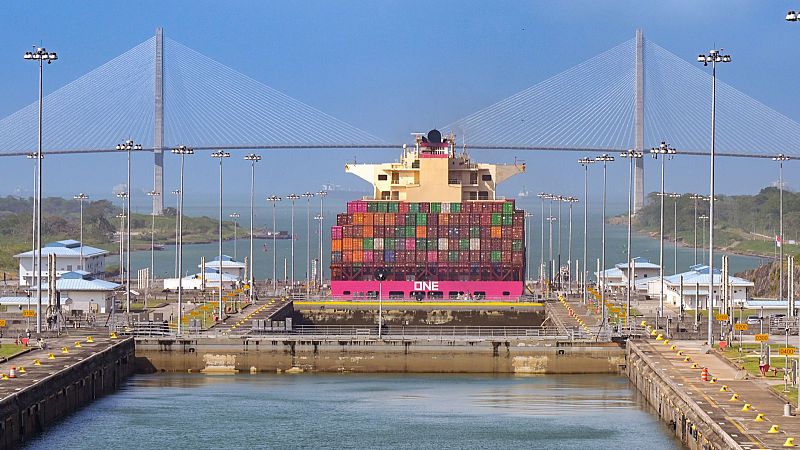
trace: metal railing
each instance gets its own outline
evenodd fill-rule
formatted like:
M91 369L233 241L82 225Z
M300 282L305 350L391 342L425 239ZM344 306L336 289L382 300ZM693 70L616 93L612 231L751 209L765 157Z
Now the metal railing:
M555 327L485 326L413 326L383 325L382 330L382 336L393 338L404 337L425 338L429 337L444 338L450 337L465 338L487 338L510 337L537 338L570 338L569 334L562 333ZM377 326L363 326L359 325L345 326L299 325L292 328L291 334L307 336L337 337L344 336L372 336L377 337L378 333Z

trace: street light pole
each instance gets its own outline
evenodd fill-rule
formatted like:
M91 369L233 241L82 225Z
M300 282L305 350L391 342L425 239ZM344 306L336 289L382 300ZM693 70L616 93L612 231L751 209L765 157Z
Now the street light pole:
M632 226L633 204L633 167L635 159L639 159L643 157L643 153L635 150L628 150L621 153L620 156L629 160L629 184L628 207L627 247L627 256L626 267L627 265L626 308L625 325L626 329L630 330L630 325L629 321L631 301L632 282L631 277L631 264L632 254L631 250L632 240Z
M178 270L177 274L178 284L178 294L177 335L181 336L182 318L182 282L183 276L182 239L183 198L184 196L184 176L185 156L194 154L194 150L185 146L180 146L170 150L174 154L180 155L181 159L180 168L180 176L179 187L177 191L178 205L177 217L178 229L177 248ZM205 270L205 266L201 269Z
M584 168L584 215L583 219L584 224L583 249L583 259L582 263L583 271L583 304L586 305L588 292L586 282L588 275L587 262L588 220L588 166L596 161L589 157L578 159L578 163Z
M219 319L223 321L224 315L224 310L222 290L223 290L223 252L222 248L223 230L223 217L222 213L223 207L223 166L222 161L226 158L230 157L230 153L222 150L211 153L211 157L219 159L219 219L218 254L218 283Z
M240 218L240 214L238 212L234 212L234 213L229 214L229 218L233 218L234 228L234 254L233 259L237 261L238 261L237 242L237 235L238 219Z
M660 290L658 316L660 318L664 316L664 218L665 176L665 162L668 155L673 155L677 152L674 148L670 148L666 142L662 141L659 147L652 148L650 152L653 158L658 158L661 154L661 163L660 200L660 228L659 251Z
M131 299L130 296L130 247L131 245L130 240L131 236L130 223L132 213L131 206L131 199L132 195L130 186L131 182L131 151L136 150L138 151L142 149L141 144L137 144L133 140L129 139L124 142L116 146L116 150L126 151L127 155L127 181L126 186L127 202L126 235L126 249L127 247L126 260L126 314L130 314Z
M294 271L295 261L294 257L295 239L295 229L294 225L295 211L295 201L301 198L299 195L293 193L286 196L287 199L291 201L291 239L290 254L291 268L290 272L291 276L290 283L290 294L294 287L295 274Z
M272 221L273 259L273 269L272 273L273 287L273 295L277 295L277 288L276 267L277 261L276 256L277 252L276 245L276 203L281 201L281 197L275 196L274 195L267 198L268 201L272 202L273 207L272 210Z
M155 220L156 213L151 211L151 256L150 273L148 279L148 292L149 292L151 281L154 277L154 242ZM156 191L151 191L146 194L151 197L155 197L160 195L160 193Z
M605 298L605 292L606 288L605 279L605 233L607 193L607 162L614 162L614 157L607 154L604 154L595 158L595 160L603 163L603 189L602 214L601 265L601 269L600 273L603 274L603 279L601 292L602 312L602 327L604 330L607 325L607 312Z
M525 238L526 260L526 285L530 280L530 253L528 249L530 248L530 219L535 215L529 212L525 212L524 217L526 222L525 225Z
M674 200L674 228L673 232L674 244L674 273L676 274L678 273L677 266L678 241L677 228L677 221L678 223L677 214L677 207L678 199L682 196L677 193L672 193L668 196Z
M251 302L253 301L254 283L255 278L253 273L254 265L254 253L253 249L254 235L254 207L255 173L255 165L263 158L259 155L255 154L249 154L244 157L244 159L251 162L251 175L250 198L250 227L249 250L249 278L248 282L249 290L249 297Z
M307 262L306 285L306 296L309 297L310 296L311 274L310 275L311 269L310 253L311 243L310 229L311 213L311 207L310 202L312 197L313 198L315 194L310 192L306 192L301 195L307 199Z
M179 221L180 203L181 199L180 195L181 193L180 189L176 189L170 192L176 196L176 204L175 237L175 259L174 270L175 278L178 278L179 274L179 270L178 266L179 260L178 255L179 233Z
M702 62L705 67L711 62L712 68L712 97L711 120L711 138L710 167L709 234L709 292L708 313L707 343L710 348L713 344L713 332L712 327L713 312L714 272L713 268L714 264L713 258L714 232L715 172L715 124L716 102L716 63L731 63L731 55L721 55L723 49L717 50L712 48L707 55L701 54L698 57L698 62Z
M568 264L569 276L567 288L568 293L571 289L575 271L574 271L572 266L573 262L571 256L572 247L572 243L573 221L572 223L573 214L572 216L573 203L580 201L576 198L571 196L564 199L568 203L569 213L568 242Z
M540 256L539 275L539 279L540 285L543 285L544 279L543 273L545 265L544 264L544 225L546 218L544 211L544 201L547 197L549 195L541 191L537 196L541 201L541 243Z
M38 250L38 255L34 254L33 257L38 258L37 275L37 297L36 320L36 332L41 334L42 328L42 294L41 290L42 274L42 239L41 235L42 209L42 166L43 150L42 146L43 124L43 65L45 61L49 64L58 59L56 52L47 52L46 48L34 46L35 51L29 52L25 52L23 59L37 61L39 65L38 108L38 139L36 156L38 165L38 188L37 193L36 246Z
M120 268L120 284L126 284L126 274L128 271L128 266L129 262L125 260L125 251L127 246L129 245L125 238L127 233L125 232L126 226L125 228L126 219L130 216L130 212L128 209L127 199L129 198L127 191L115 194L116 196L122 200L122 213L120 231L120 256L119 260ZM126 314L129 314L129 289L126 288Z
M549 229L549 242L550 256L549 263L551 267L549 273L550 278L549 279L548 288L553 285L554 277L552 271L553 259L552 261L553 238L553 234L552 230L553 226L553 221L557 221L557 218L553 216L548 216L546 220L548 221Z
M84 200L89 199L89 196L84 193L79 193L72 198L79 200L80 206L80 241L81 245L80 250L80 269L86 271L84 259L84 249L83 226L83 204Z
M323 189L316 194L320 199L319 229L319 286L321 290L323 283L324 264L323 266L323 245L324 241L323 237L324 235L323 231L324 225L324 214L323 209L324 199L328 192Z
M688 197L694 201L694 237L693 241L694 251L694 265L698 265L698 259L697 248L698 250L697 241L697 222L698 218L697 213L698 212L697 205L697 201L706 198L699 194L692 194Z
M773 160L779 163L779 235L777 241L779 252L779 282L777 299L778 301L782 300L784 291L783 286L783 247L784 243L783 218L783 188L782 175L784 162L792 159L782 154L780 154L772 158ZM791 309L791 302L787 302L787 317L791 317L794 315Z

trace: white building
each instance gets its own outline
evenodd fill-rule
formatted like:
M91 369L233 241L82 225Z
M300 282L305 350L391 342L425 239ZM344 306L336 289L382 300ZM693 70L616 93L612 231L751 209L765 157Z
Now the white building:
M63 273L74 271L84 271L93 276L102 274L105 270L105 259L109 252L98 248L83 245L77 240L63 240L45 244L42 250L42 281L45 282L49 276L47 271L49 255L56 255L56 278L61 277ZM34 261L38 261L38 251L29 251L13 256L19 260L19 272L20 286L31 286L37 271L33 271Z
M705 308L709 297L709 284L711 280L709 274L709 267L705 265L690 266L690 271L664 277L664 303L680 307L680 301L681 283L683 287L683 303L685 308L695 309L699 301L700 308ZM754 288L754 283L744 279L728 275L728 283L730 287L731 297L734 305L742 304L748 299L748 288ZM720 271L715 269L713 277L713 306L718 308L720 301L722 276ZM654 277L647 282L647 293L651 298L658 299L660 295L661 285L659 277Z
M600 275L595 271L596 278L604 283L611 292L621 292L627 288L628 278L628 263L618 263L612 268L604 270ZM641 257L633 258L633 264L631 268L631 272L633 276L633 284L639 284L642 280L646 280L659 276L660 266L652 263L648 260Z
M244 279L245 263L237 261L227 255L222 255L222 264L220 264L218 256L212 260L205 263L205 267L198 265L201 271L205 271L206 273L213 272L220 272L220 265L224 274L232 276L236 278L236 280L240 280Z
M183 278L181 283L183 291L192 290L202 290L202 281L201 273L187 276ZM205 274L205 289L218 291L220 282L220 275L212 269L210 267ZM234 288L238 285L240 280L236 277L227 273L223 273L221 277L223 290L229 290ZM178 278L169 278L164 280L164 289L174 291L178 291Z
M121 285L108 281L96 279L84 271L70 271L62 273L56 283L56 291L60 298L60 302L63 310L102 313L110 312L111 306L114 300L115 292ZM49 298L49 289L46 282L41 285L43 302ZM37 295L34 287L29 289L32 299Z

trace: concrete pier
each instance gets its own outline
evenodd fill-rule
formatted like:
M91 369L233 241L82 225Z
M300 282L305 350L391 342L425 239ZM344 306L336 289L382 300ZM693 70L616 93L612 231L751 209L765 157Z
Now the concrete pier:
M0 382L0 449L16 447L72 412L91 402L96 398L116 390L134 370L134 339L93 338L91 343L85 337L48 340L50 347L46 350L36 349L0 364L0 373L4 374ZM5 379L11 372L13 367L16 378ZM76 348L76 342L80 342L81 346ZM63 352L62 347L66 347L67 352Z

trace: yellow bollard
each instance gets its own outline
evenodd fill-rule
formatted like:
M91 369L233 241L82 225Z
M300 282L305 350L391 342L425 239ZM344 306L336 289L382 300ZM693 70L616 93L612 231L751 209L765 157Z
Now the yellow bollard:
M745 403L741 410L742 411L748 411L752 409L751 406L751 404L747 403Z
M35 359L33 362L33 365L36 366L40 366L41 364L41 363L39 359Z
M671 348L669 349L673 351L677 349L677 346L673 344L674 345L672 345L668 348Z
M783 447L793 447L797 446L794 443L794 438L790 437L791 438L787 438L783 445Z
M763 422L765 418L765 417L763 413L759 413L754 420L756 422Z
M692 359L688 356L685 356L684 361L685 362L690 362L691 360Z
M66 347L62 347L61 352L65 354L68 354L69 352L68 348Z
M696 369L699 368L698 364L696 363L692 363L691 367L692 369Z
M728 392L728 386L726 385L722 385L719 391L720 392Z
M53 353L49 353L48 358L49 359L54 360L52 359L56 359L54 354Z
M735 401L739 400L739 395L735 393L734 393L730 399L730 401Z
M117 339L118 337L116 333L114 332L112 332L110 336L110 339Z
M663 336L662 334L658 334L656 338L657 341L659 341L663 340Z
M676 354L679 356L684 356L684 352L681 350L679 350Z
M18 373L26 373L26 369L25 371L24 367L20 366L19 368L18 366Z
M2 374L2 380L8 380L9 378L9 376L5 374Z
M92 336L88 336L86 340L87 343L94 343L94 341Z
M652 336L656 336L658 334L656 330L654 329L653 329L650 334Z
M664 339L663 344L664 345L669 345L669 341L670 342L668 339Z
M717 383L717 379L716 377L712 377L710 381L708 382L712 384L716 384Z
M775 434L779 433L779 428L781 428L777 425L772 425L768 432L770 434Z
M75 348L82 348L81 343L78 341L76 341L75 344Z
M640 325L643 327L647 326L647 322L644 320L643 320Z

